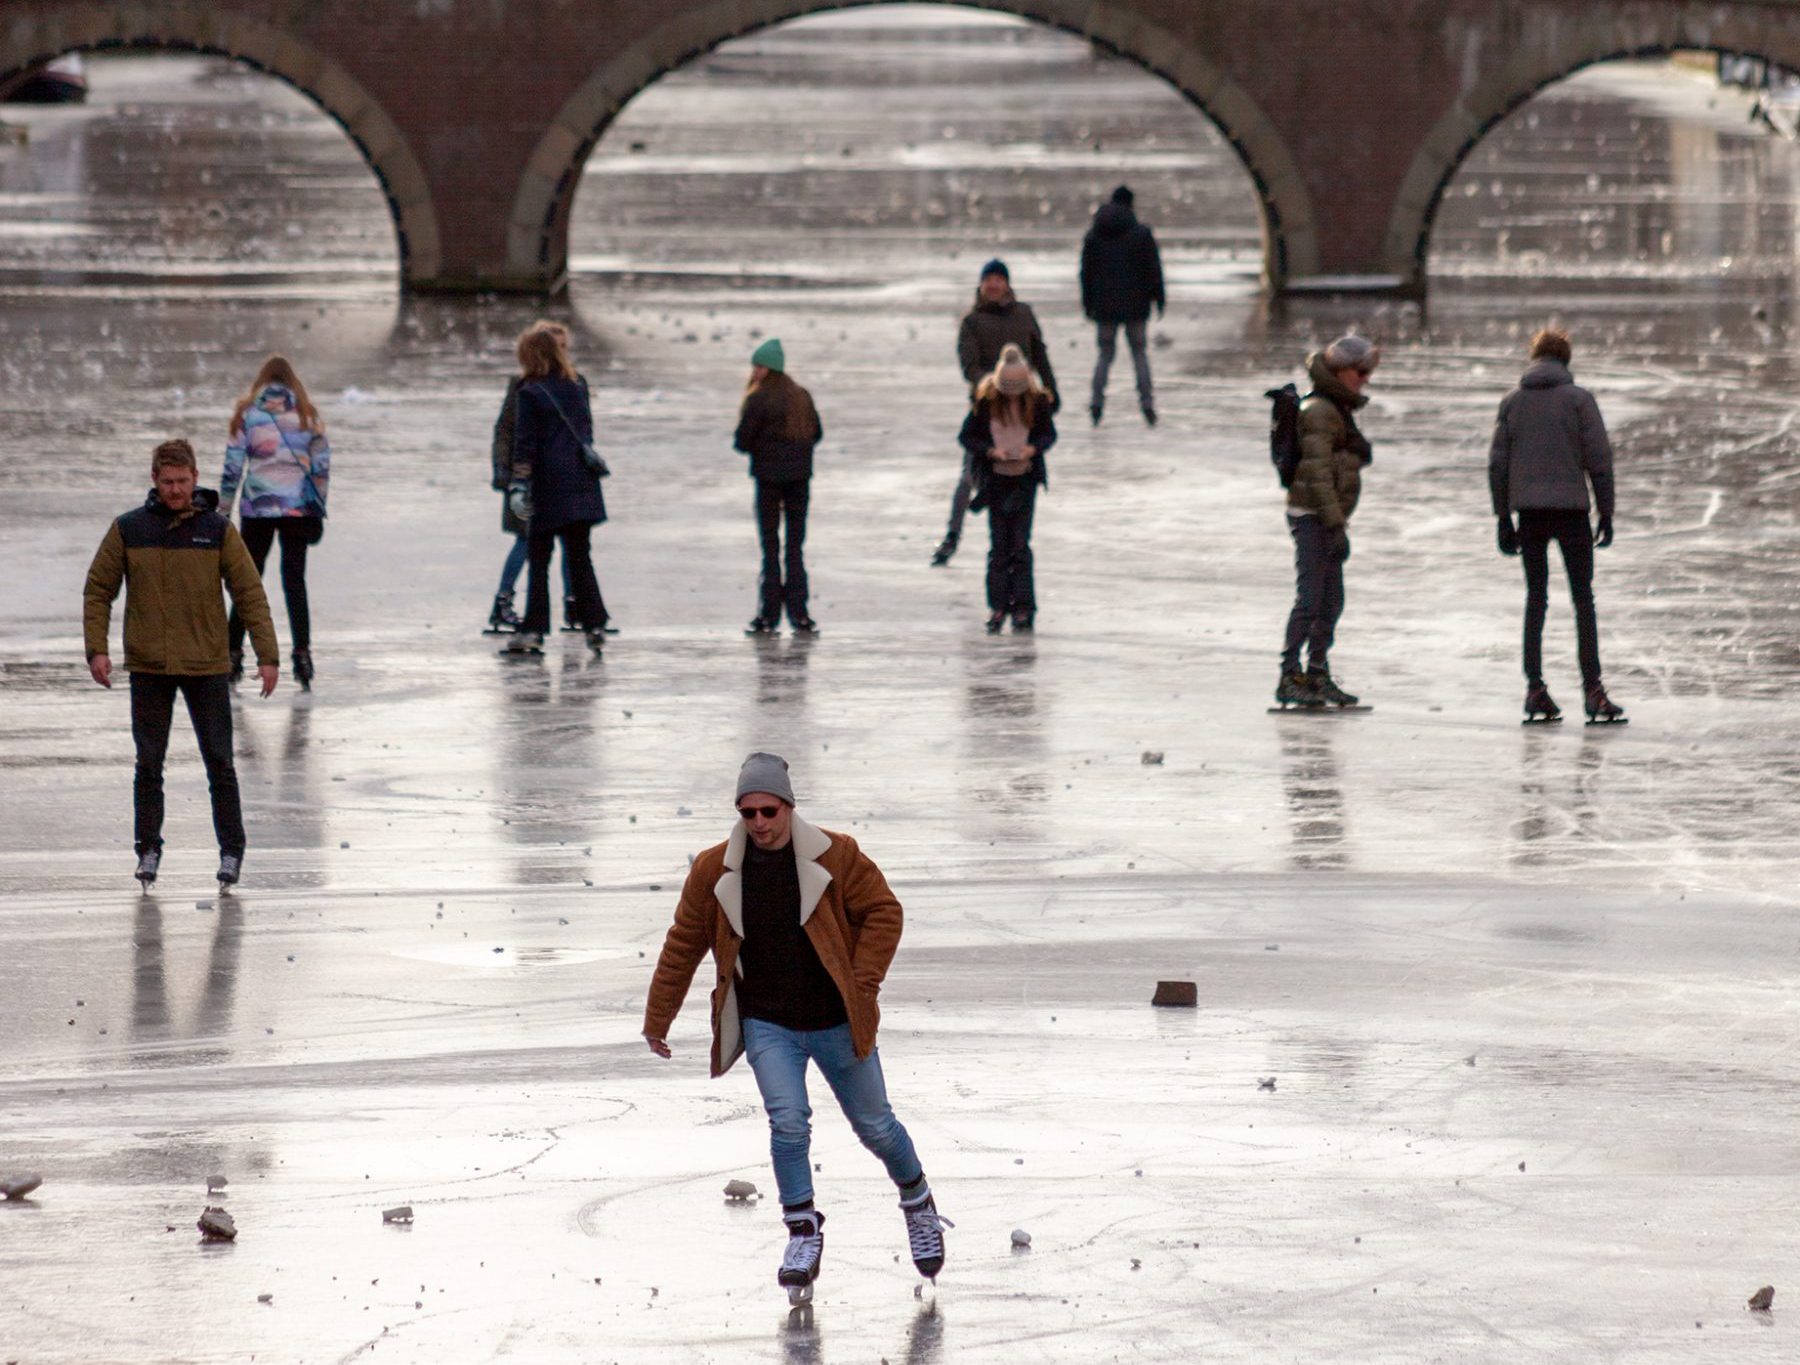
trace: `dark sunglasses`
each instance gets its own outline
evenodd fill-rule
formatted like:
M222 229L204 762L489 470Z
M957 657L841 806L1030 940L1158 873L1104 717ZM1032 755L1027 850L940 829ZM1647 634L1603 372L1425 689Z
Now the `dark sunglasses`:
M749 820L757 816L771 820L777 817L781 808L777 806L743 806L737 808L738 813L744 820Z

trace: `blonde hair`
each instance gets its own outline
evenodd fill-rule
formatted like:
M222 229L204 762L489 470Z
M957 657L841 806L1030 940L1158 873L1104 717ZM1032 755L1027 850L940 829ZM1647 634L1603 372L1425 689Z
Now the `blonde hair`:
M568 353L568 329L556 322L540 321L525 329L517 338L516 353L523 379L529 381L553 376L573 381L578 376Z
M293 392L296 411L304 428L315 434L324 434L324 425L305 388L290 362L283 356L276 354L268 357L258 371L248 390L235 404L227 433L236 433L241 429L246 412L259 400L264 390L271 384L280 384Z

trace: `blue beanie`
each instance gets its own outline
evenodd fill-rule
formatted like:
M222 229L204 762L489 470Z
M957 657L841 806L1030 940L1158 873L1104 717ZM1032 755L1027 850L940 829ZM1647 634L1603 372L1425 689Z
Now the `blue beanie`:
M980 276L984 279L991 275L998 275L1010 281L1010 273L1005 263L1000 258L994 258L987 262L981 269Z

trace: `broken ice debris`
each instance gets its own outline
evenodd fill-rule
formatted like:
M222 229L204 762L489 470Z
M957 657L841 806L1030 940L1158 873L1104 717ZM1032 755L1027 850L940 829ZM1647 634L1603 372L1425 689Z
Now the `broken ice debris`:
M1258 1078L1258 1087L1260 1091L1275 1091L1277 1083L1277 1078L1273 1076Z
M206 1189L209 1194L215 1194L225 1189L229 1183L227 1177L222 1174L214 1174L206 1177Z
M1022 1229L1015 1228L1010 1234L1012 1247L1026 1249L1030 1247L1032 1240L1030 1233Z
M1163 765L1165 754L1161 751L1145 750L1141 755L1140 763L1146 766Z
M758 1196L757 1187L751 1182L739 1179L733 1179L728 1182L724 1189L724 1194L727 1200L735 1202L746 1202L751 1199Z
M403 1205L387 1209L382 1212L382 1219L385 1224L411 1224L415 1218L411 1205Z
M237 1235L235 1223L231 1216L225 1209L214 1206L208 1206L204 1210L196 1225L205 1240L212 1241L234 1241Z
M1752 1311L1766 1312L1771 1310L1774 1293L1773 1286L1763 1286L1748 1301L1748 1306Z
M1197 984L1190 981L1175 981L1166 980L1158 982L1151 1002L1153 1006L1193 1008L1197 1006Z
M265 1292L258 1295L256 1300L261 1304L272 1304L273 1297L272 1293Z
M26 1173L21 1175L6 1178L0 1182L0 1197L10 1201L22 1200L42 1185L42 1177L36 1173Z

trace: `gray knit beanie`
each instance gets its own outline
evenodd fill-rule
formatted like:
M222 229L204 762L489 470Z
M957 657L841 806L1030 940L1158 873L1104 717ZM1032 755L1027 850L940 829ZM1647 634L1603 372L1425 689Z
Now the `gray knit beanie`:
M738 776L735 800L741 800L747 793L762 792L777 796L791 806L796 804L791 784L787 761L771 753L756 751L746 758Z
M995 384L1001 393L1010 397L1015 397L1025 394L1030 388L1031 372L1024 354L1016 344L1008 343L1002 350L994 372Z
M1350 333L1331 343L1324 352L1325 367L1334 372L1345 369L1355 369L1366 373L1375 369L1381 358L1380 348L1365 337Z

